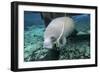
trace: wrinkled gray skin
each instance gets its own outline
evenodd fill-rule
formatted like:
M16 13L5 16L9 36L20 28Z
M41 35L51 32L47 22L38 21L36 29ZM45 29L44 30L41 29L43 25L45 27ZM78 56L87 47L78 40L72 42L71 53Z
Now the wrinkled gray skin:
M52 49L54 44L55 44L60 35L61 35L61 37L59 41L56 43L60 45L58 46L61 47L65 45L67 41L66 38L67 37L73 32L74 28L74 23L73 19L72 19L68 17L58 17L60 18L56 18L51 21L47 27L44 33L44 40L43 47L45 48ZM62 31L63 27L64 29L62 33Z

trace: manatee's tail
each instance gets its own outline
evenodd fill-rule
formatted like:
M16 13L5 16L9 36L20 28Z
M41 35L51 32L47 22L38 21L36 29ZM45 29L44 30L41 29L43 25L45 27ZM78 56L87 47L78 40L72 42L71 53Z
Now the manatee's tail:
M84 14L80 15L72 16L72 17L75 22L75 30L76 28L78 32L83 32L88 33L88 32L90 29L90 15L88 14Z

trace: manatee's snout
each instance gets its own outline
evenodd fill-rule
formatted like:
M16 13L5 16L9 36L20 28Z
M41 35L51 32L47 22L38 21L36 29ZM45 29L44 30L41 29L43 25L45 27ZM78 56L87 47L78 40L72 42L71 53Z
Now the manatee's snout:
M52 49L52 45L48 43L44 43L43 48L45 48Z
M51 41L49 40L51 39L46 39L45 41L44 39L43 48L52 49L53 47L53 45Z

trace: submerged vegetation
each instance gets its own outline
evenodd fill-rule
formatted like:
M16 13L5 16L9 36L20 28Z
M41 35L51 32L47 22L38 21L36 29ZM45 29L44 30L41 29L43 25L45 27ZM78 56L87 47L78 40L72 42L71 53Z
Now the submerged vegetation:
M89 36L90 35L80 35L68 38L68 42L66 43L66 47L59 50L55 50L54 48L54 50L50 50L43 48L43 36L44 32L43 34L44 30L45 30L43 25L37 25L40 27L38 27L35 25L34 25L30 27L30 30L26 31L25 30L24 37L25 35L24 39L25 37L24 50L25 50L24 53L24 59L26 62L31 61L37 61L52 60L60 60L67 59L65 60L74 59L86 59L90 58L90 46L89 41L90 43Z

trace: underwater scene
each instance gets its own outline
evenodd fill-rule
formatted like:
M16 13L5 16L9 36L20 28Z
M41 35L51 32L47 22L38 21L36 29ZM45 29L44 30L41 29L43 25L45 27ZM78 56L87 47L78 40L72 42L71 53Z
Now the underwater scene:
M80 13L64 13L48 12L44 12L28 11L24 11L24 60L25 62L38 61L44 61L61 60L73 60L78 59L76 60L81 59L89 59L91 58L90 51L91 50L90 47L90 14ZM66 44L63 48L59 49L59 47L53 47L52 49L48 49L43 47L44 43L44 33L50 22L56 18L60 18L58 17L68 17L72 19L73 19L75 26L74 25L75 29L69 36L67 36L65 40L67 40Z

